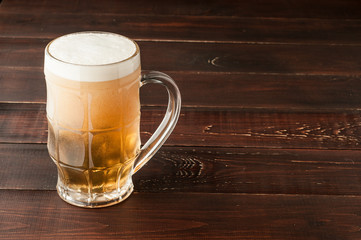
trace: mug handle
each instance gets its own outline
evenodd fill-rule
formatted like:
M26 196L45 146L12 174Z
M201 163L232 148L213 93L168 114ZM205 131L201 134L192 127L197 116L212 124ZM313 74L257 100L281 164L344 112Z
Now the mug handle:
M168 104L165 115L161 123L155 132L140 150L139 154L135 160L133 170L133 174L135 173L146 164L159 149L163 144L169 136L173 130L178 120L180 112L181 104L181 96L178 88L173 79L169 76L161 72L155 71L149 71L144 73L141 79L141 87L149 83L161 84L167 89L168 95Z

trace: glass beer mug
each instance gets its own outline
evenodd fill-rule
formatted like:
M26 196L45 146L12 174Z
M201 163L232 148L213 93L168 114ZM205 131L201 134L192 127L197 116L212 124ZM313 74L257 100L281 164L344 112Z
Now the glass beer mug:
M60 37L50 42L46 47L45 52L44 71L47 89L47 103L46 108L48 123L48 150L51 158L57 166L58 173L57 192L62 199L73 205L92 208L109 206L122 201L130 195L133 190L132 175L136 172L152 157L165 141L175 127L180 112L181 100L179 91L175 83L168 75L156 71L141 74L139 46L133 41L118 34L102 32L79 32ZM140 148L140 111L139 88L148 83L161 84L167 88L169 99L165 116L159 127L148 141Z

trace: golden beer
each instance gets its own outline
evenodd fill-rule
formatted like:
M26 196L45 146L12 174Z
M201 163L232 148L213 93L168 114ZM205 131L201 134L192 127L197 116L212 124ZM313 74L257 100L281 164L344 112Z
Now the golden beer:
M90 194L95 193L111 192L116 190L118 186L123 186L130 176L132 164L140 148L139 127L140 115L139 92L139 84L140 68L124 78L103 82L77 82L59 77L49 72L45 72L46 76L48 93L52 94L52 100L49 104L54 104L54 113L48 117L49 128L48 141L49 154L57 165L59 169L59 176L64 184L74 190Z
M58 170L58 177L57 190L60 197L70 204L83 207L103 207L115 204L127 198L133 190L132 174L138 170L151 158L164 142L173 129L179 116L180 106L180 96L178 88L170 77L160 72L150 72L148 77L141 77L140 56L139 48L135 42L120 35L102 32L84 32L66 35L54 40L47 45L45 53L44 71L47 89L48 146L49 155L56 165ZM167 88L169 96L169 105L164 119L160 126L144 146L140 150L140 111L139 88L146 83L152 83L161 84Z

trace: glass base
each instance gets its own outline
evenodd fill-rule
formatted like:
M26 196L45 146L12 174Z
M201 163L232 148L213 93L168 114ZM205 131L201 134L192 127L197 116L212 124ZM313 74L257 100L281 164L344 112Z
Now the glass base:
M66 202L72 205L80 207L89 208L98 208L110 206L114 205L125 200L133 191L133 184L131 180L122 187L116 190L111 192L101 193L87 193L75 191L66 187L58 180L57 189L58 195Z

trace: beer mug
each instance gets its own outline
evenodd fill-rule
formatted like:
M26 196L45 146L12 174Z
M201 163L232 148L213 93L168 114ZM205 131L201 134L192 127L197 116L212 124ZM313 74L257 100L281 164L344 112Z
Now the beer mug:
M136 172L152 157L165 141L174 128L179 117L181 102L180 92L172 79L164 73L153 71L146 73L141 72L139 47L134 41L121 35L104 32L80 32L62 36L52 41L46 46L45 53L44 69L47 91L47 99L46 108L48 123L48 151L51 158L57 167L58 173L57 192L62 199L71 204L82 207L95 208L113 205L126 199L133 191L132 175ZM140 111L139 88L148 83L160 84L166 87L169 97L168 106L163 120L158 128L147 142L141 148L140 137Z

